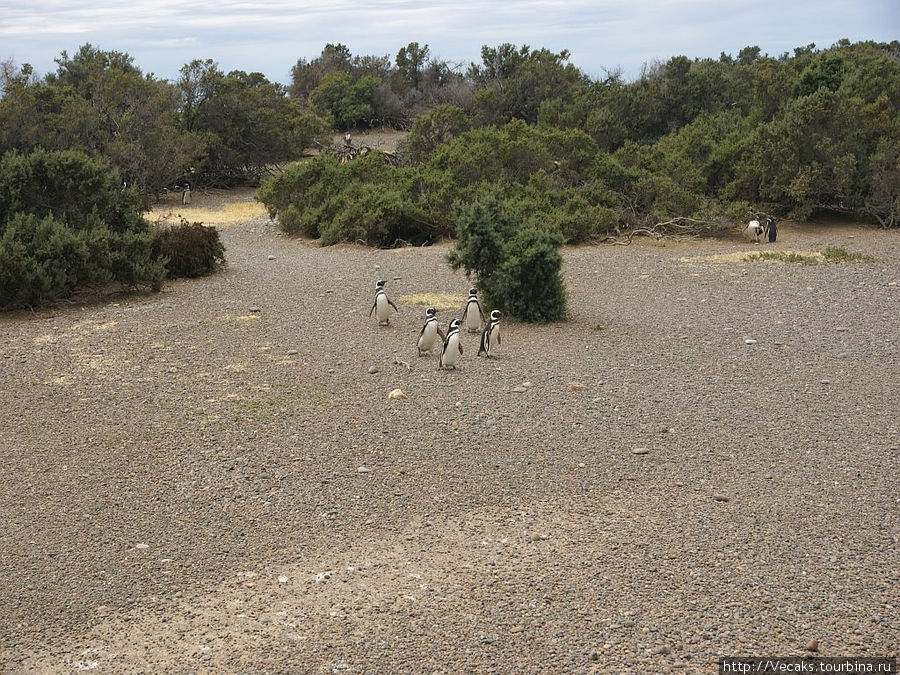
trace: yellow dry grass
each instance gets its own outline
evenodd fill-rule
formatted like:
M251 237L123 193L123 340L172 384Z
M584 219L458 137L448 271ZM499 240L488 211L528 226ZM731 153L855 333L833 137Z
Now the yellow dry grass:
M404 295L399 297L399 301L403 304L408 304L419 305L423 307L433 307L439 311L446 310L457 309L462 310L466 301L463 295L434 293L418 294Z
M249 221L261 217L269 218L265 208L261 203L248 201L241 201L225 204L219 208L208 208L187 206L170 209L154 210L149 213L150 219L165 225L178 223L182 217L190 222L200 222L206 225L227 226Z
M738 251L740 252L724 253L701 256L687 256L679 258L680 262L690 263L697 262L730 263L753 262L747 257L762 251ZM795 255L823 259L822 253L818 251L780 251L786 255ZM771 259L762 259L757 262L766 262L776 264L786 264L786 261Z

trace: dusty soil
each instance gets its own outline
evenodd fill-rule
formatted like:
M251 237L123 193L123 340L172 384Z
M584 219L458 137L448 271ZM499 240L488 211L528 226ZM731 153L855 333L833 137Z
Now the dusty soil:
M238 198L199 194L176 214L221 224L229 265L211 278L169 283L163 293L0 316L0 670L7 672L588 672L713 672L720 655L799 655L816 646L820 655L896 655L900 598L897 411L900 235L860 227L784 224L778 245L753 246L735 237L674 244L582 247L565 250L565 275L571 291L571 321L547 326L507 324L496 359L476 359L477 337L466 335L460 370L438 372L436 357L416 357L415 340L424 315L415 294L461 299L470 284L443 263L448 246L383 251L344 246L323 249L277 232L258 208L248 192ZM816 251L828 243L874 255L876 263L811 266L747 263L730 254L764 249ZM366 316L378 277L401 308L385 329Z

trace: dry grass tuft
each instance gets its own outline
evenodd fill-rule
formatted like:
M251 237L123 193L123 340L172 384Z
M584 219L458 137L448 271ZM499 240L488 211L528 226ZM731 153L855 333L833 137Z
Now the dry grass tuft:
M413 294L400 296L399 301L404 304L408 304L419 305L423 307L433 307L439 311L443 311L455 309L462 311L466 301L462 295L433 293L431 294L426 293L424 294Z

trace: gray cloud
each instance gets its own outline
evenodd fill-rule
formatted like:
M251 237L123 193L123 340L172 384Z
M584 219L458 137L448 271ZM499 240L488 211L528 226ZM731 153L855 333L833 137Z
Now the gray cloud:
M345 43L354 54L395 55L398 49L413 40L430 46L433 55L453 61L478 60L481 46L509 42L572 52L572 62L592 75L620 65L630 77L638 74L642 63L682 54L692 57L717 56L722 51L735 54L745 45L759 45L765 53L777 54L813 42L826 47L841 38L894 40L900 20L900 4L893 0L730 0L497 0L485 6L482 0L372 0L364 4L342 0L252 2L239 0L131 0L127 3L94 0L89 4L59 0L39 0L26 3L0 2L0 57L33 64L41 73L53 69L53 60L63 49L71 53L87 41L103 49L126 50L143 70L165 77L175 77L180 66L194 58L213 58L224 69L258 70L275 80L286 81L290 68L299 57L314 58L328 41Z

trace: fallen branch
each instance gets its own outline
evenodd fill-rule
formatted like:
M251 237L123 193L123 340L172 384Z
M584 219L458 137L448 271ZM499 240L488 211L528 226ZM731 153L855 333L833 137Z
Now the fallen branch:
M411 367L409 363L400 359L396 357L394 359L394 363L398 365L402 365L406 367L408 371L411 371Z

